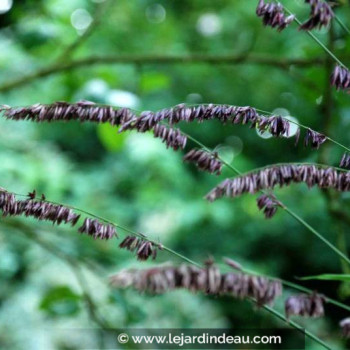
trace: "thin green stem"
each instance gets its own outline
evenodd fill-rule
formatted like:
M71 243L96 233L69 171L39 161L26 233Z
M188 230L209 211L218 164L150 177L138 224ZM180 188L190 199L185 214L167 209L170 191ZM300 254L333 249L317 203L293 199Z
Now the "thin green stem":
M345 64L342 63L326 46L310 31L306 31L309 36L334 60L341 66L347 69L348 69ZM303 24L301 22L295 15L294 20L299 26ZM294 13L284 6L285 11L291 15L294 15Z
M278 311L267 305L264 305L263 308L267 311L275 316L284 322L290 325L294 328L301 332L303 334L304 334L314 341L322 346L327 349L331 350L333 349L329 346L319 338L312 333L305 329L294 321L288 320L280 313Z
M343 29L346 33L350 35L350 30L340 19L336 14L334 17L336 21Z
M310 294L314 292L314 291L305 287L299 285L290 281L264 274L259 273L250 269L242 268L242 272L248 274L252 275L261 276L270 279L280 281L283 285L302 292ZM327 302L345 310L350 311L350 306L344 304L326 296L325 297Z
M326 139L333 143L342 148L348 152L350 152L350 148L349 148L333 139L326 135L325 134ZM310 128L298 122L291 120L288 119L289 122L298 126L304 129L308 129ZM256 109L258 112L270 115L273 113L259 109ZM283 115L282 118L284 118Z
M145 235L134 231L116 223L101 216L92 213L74 206L56 202L52 201L45 200L45 202L57 205L62 205L77 212L87 215L94 218L111 225L124 231L131 234L148 241L156 246L161 247L162 250L166 251L171 254L175 255L191 264L201 267L201 265L188 258L177 252L168 247L167 247L162 244L160 246L159 242L152 240ZM27 197L27 195L16 193L14 193L16 196ZM41 198L35 198L38 200L43 201Z
M342 252L326 239L316 230L295 213L287 207L284 207L284 209L287 213L293 217L309 230L311 232L322 241L330 248L340 257L349 264L350 264L350 259Z
M293 211L286 206L286 205L281 202L281 208L286 211L286 212L300 223L307 229L322 241L330 248L340 257L349 264L350 264L350 259L338 249L330 242L322 236L319 232L306 222ZM234 166L230 164L224 160L219 156L217 156L218 159L238 175L242 175L242 172L240 171ZM187 135L188 134L182 133L198 145L202 147L207 151L213 154L214 152L201 143L191 136Z

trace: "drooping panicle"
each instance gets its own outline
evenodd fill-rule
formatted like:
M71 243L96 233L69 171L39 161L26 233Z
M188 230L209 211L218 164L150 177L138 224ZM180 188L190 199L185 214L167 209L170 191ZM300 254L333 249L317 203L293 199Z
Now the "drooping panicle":
M272 116L269 118L265 119L268 124L268 131L275 137L285 136L289 136L290 124L288 120L283 118L280 116ZM261 122L258 129L262 130L263 128L263 122Z
M305 0L306 3L310 4L310 14L308 20L301 24L299 28L302 30L312 30L316 28L320 29L323 27L327 27L331 21L334 16L334 14L329 4L322 0Z
M0 193L0 208L2 211L4 216L13 215L17 215L18 212L19 214L19 208L18 203L14 194L9 192L5 190L1 190Z
M346 68L339 65L336 65L333 71L330 79L331 85L335 86L337 90L341 89L346 91L349 92L350 86L350 71Z
M153 134L154 132L154 137L162 139L162 141L166 144L167 148L170 147L174 149L174 150L183 149L185 148L187 141L187 137L181 133L180 129L176 129L159 124L154 127Z
M81 227L79 227L78 232L87 234L91 236L95 239L110 239L116 236L117 238L117 234L115 226L108 224L104 224L99 222L98 220L89 218L85 218L83 223Z
M161 294L176 289L182 288L194 292L201 292L213 295L226 295L241 299L248 298L255 298L259 307L266 304L272 305L276 297L280 296L282 292L282 286L280 282L262 277L230 272L222 274L216 266L212 264L207 264L205 268L199 268L194 266L182 265L178 267L169 266L155 267L143 270L125 270L111 277L110 281L113 286L117 288L131 287L142 292L147 292L155 294Z
M120 243L119 247L123 249L126 249L133 252L136 251L136 254L139 260L143 261L148 260L151 256L153 260L157 257L158 248L159 250L163 249L162 245L151 242L144 239L138 238L134 236L128 236Z
M33 217L39 220L44 220L51 221L55 224L59 225L62 223L68 224L69 223L73 226L79 221L80 215L73 212L73 210L62 205L58 205L43 201L29 200L23 201L18 201L18 204L23 214L28 217Z
M257 205L260 211L262 209L266 219L272 218L276 213L279 206L280 208L281 204L276 198L273 194L263 194L257 198Z
M171 126L180 122L194 122L192 121L202 122L206 120L212 120L216 119L223 123L230 121L235 124L247 124L248 122L255 123L258 119L258 115L255 109L251 107L243 107L224 105L217 105L211 104L205 105L201 105L194 107L190 107L183 104L179 104L174 107L163 109L157 112L147 111L142 112L140 116L132 119L122 125L119 131L132 130L136 129L138 131L143 132L154 129L154 127L163 121L167 121Z
M199 169L213 173L217 175L220 175L223 164L222 163L218 157L218 153L216 152L212 153L205 150L199 149L191 149L183 158L183 160L187 162L193 162Z
M134 117L120 127L119 131L132 130L143 132L151 130L155 133L160 134L165 133L167 127L159 123L166 120L171 126L180 122L201 122L209 120L217 120L225 124L229 122L233 124L240 124L245 125L250 124L250 128L257 128L261 131L269 131L273 137L287 137L290 133L290 122L285 118L281 116L277 116L273 115L269 116L262 115L257 113L256 109L248 106L243 107L239 106L221 105L207 104L209 105L201 105L194 107L190 107L182 104L176 106L156 112L146 111L141 113L140 117ZM312 130L310 130L317 146L324 142L324 136ZM300 132L300 128L296 136L298 142Z
M324 302L326 301L324 296L314 292L310 295L306 294L301 294L295 295L288 297L285 303L285 313L287 318L293 315L307 317L320 317L324 316Z
M184 135L179 130L172 127L179 122L201 122L211 120L217 120L224 124L229 123L235 124L250 125L251 128L256 128L262 131L269 131L273 137L287 137L290 133L290 124L286 117L272 115L268 116L257 113L255 108L248 106L239 106L206 104L195 106L187 106L184 104L180 104L174 107L166 108L156 112L148 111L142 111L139 117L131 110L127 108L115 108L108 106L100 106L88 101L81 101L76 103L56 102L50 105L45 105L37 104L32 106L26 107L13 108L8 106L0 106L0 112L4 117L14 120L29 120L39 122L45 122L79 120L83 122L109 123L112 125L119 126L119 132L130 130L135 130L139 132L144 132L152 130L155 136L160 138L170 147L177 149L185 147L188 138ZM306 144L310 143L310 137L315 140L311 144L317 147L324 142L325 137L317 132L310 130L306 136L307 141ZM295 139L299 140L300 130L299 129ZM160 123L164 121L168 122L169 127Z
M271 166L255 171L230 179L226 179L207 194L206 200L213 201L224 196L229 197L237 197L246 193L254 194L262 190L270 190L279 185L281 187L290 185L292 183L306 183L308 187L318 186L320 188L332 188L342 192L350 191L350 172L345 171L343 172L331 167L326 168L320 166L305 164L295 165L297 164L288 164ZM261 205L264 203L261 200Z
M67 121L74 120L82 122L110 123L112 125L121 125L134 118L135 116L130 109L125 108L115 109L109 106L99 106L92 102L88 101L80 101L76 103L58 102L48 105L36 104L28 107L12 108L3 108L2 110L4 115L7 119L18 120L28 120L38 122Z
M342 320L341 321L339 325L340 325L342 332L343 336L346 338L350 338L350 317L349 317Z
M17 200L15 194L5 191L0 191L0 208L3 212L3 216L17 216L24 215L27 217L33 217L39 220L50 221L54 224L60 225L61 223L70 224L74 226L80 218L80 215L76 214L73 210L62 205L55 204L48 202L35 200L35 191L29 193L29 199L23 200Z
M344 153L340 162L339 166L342 168L346 169L350 169L350 153L349 155L346 151L346 153Z
M257 8L256 13L258 17L262 17L263 23L266 26L270 26L273 28L277 28L278 31L282 31L284 29L295 19L295 15L286 16L283 6L280 3L268 2L266 4L264 0L259 0Z

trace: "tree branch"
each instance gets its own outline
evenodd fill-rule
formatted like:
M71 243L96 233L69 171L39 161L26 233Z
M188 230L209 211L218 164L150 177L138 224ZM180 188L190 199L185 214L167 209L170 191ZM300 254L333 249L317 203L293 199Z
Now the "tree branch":
M6 92L32 82L38 79L53 75L64 71L68 71L82 67L93 65L116 64L146 65L159 64L167 65L168 64L200 64L198 63L217 65L227 65L250 64L263 65L270 66L281 69L287 69L293 65L303 68L318 65L323 65L325 61L323 58L317 57L309 59L289 59L279 58L249 54L229 55L223 55L221 56L213 55L193 54L191 55L171 55L167 56L159 55L145 55L137 56L133 55L113 56L94 56L78 59L68 62L55 63L47 67L8 82L0 86L0 92Z
M103 317L99 315L98 308L93 299L90 293L87 283L83 274L80 267L79 262L69 255L65 253L61 250L56 249L52 244L41 239L31 227L22 223L18 220L10 220L6 222L6 226L7 226L20 231L23 234L29 239L33 241L42 248L58 258L64 262L70 267L72 272L75 276L79 285L80 285L82 291L82 295L85 303L88 314L91 320L102 329L106 329L110 328L110 326Z
M67 60L79 46L85 42L92 34L95 30L101 23L104 15L108 8L111 3L111 0L107 0L97 5L96 12L95 12L93 20L91 24L83 34L65 48L57 60L58 62L61 61Z

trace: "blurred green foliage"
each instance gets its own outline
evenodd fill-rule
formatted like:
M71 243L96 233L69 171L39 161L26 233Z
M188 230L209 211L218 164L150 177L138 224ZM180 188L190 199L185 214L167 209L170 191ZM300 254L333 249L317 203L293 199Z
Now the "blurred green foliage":
M223 255L234 258L248 268L287 279L324 273L340 273L340 263L337 257L298 223L282 212L268 222L259 213L253 196L207 203L202 197L222 179L234 175L226 168L220 178L199 172L191 165L182 163L182 154L167 150L162 143L148 134L125 133L120 135L114 127L73 123L37 124L0 120L0 185L8 190L25 194L34 188L51 200L71 204L148 235L194 260L201 261L213 255L219 263ZM71 102L81 99L142 110L154 110L185 102L193 104L210 102L252 106L263 109L293 116L302 123L320 131L326 126L323 119L325 87L329 79L322 66L303 68L293 65L286 69L243 62L238 65L197 63L187 64L97 64L60 72L1 93L0 103L16 106L65 100ZM88 261L102 270L100 276L106 281L108 275L123 268L148 266L153 263L139 263L127 252L118 249L118 241L100 242L77 234L76 229L52 227L48 224L25 220L6 219L0 222L0 343L4 349L58 349L76 348L68 339L57 339L54 328L94 326L85 308L81 289L69 266L39 246L16 225L23 222L40 237L70 256ZM72 53L72 59L101 55L185 55L193 53L204 55L252 54L283 59L297 58L307 60L325 55L321 48L293 26L281 33L265 27L255 15L256 1L123 0L111 1L98 26ZM97 0L14 0L12 8L0 16L0 85L34 72L55 63L65 49L82 35L87 24L101 5ZM92 273L83 270L100 313L115 327L283 327L281 323L262 310L254 310L250 304L228 298L216 299L181 291L153 297L130 291L113 291ZM222 125L214 121L201 124L183 125L184 130L211 147L223 152L227 160L243 171L264 165L280 162L317 160L317 152L293 146L293 139L264 139L245 126ZM281 199L332 242L336 243L339 230L349 231L329 216L325 200L319 190L309 190L304 186L292 186L277 192ZM341 348L337 322L347 313L327 305L327 318L299 322L336 347ZM334 108L329 130L334 138L345 144L350 144L349 124L350 111L347 94L334 94ZM339 282L305 281L304 285L338 299L347 296L340 293ZM349 64L350 40L339 27L335 26L334 49ZM308 8L300 0L286 2L302 19L308 15ZM342 152L338 148L330 148L328 154L329 164L337 164ZM159 263L178 260L164 252L159 255ZM349 7L339 8L339 16L346 21L350 14ZM330 39L326 30L316 34L325 44ZM343 194L342 207L349 210L350 196ZM319 349L314 343L308 342L308 349ZM70 57L64 56L60 63L69 62ZM281 299L277 308L283 308ZM52 330L43 332L44 326Z

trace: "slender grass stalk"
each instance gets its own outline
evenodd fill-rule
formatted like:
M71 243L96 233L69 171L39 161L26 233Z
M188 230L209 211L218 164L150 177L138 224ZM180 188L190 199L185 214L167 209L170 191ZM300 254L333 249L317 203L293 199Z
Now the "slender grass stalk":
M342 252L326 239L315 229L312 227L307 223L299 216L287 207L285 207L284 210L298 221L322 241L330 248L340 257L349 264L350 264L350 259Z
M140 238L145 239L150 242L156 245L160 243L150 239L145 235L127 228L103 217L92 213L74 206L56 202L52 201L45 200L44 203L45 202L57 205L62 205L68 208L87 215L106 223L114 226L126 232L136 236ZM174 255L175 255L185 261L196 266L201 267L201 265L188 258L166 246L162 245L162 249ZM16 193L14 193L16 196L27 197L27 195ZM43 201L42 199L38 197L37 200Z
M344 149L345 151L350 152L350 148L349 148L337 141L326 135L324 136L328 139L327 140ZM309 129L308 127L298 122L292 120L288 120L289 122L298 126L301 128L305 129ZM256 108L256 112L257 110L258 112L270 115L272 115L272 113L268 111L266 111L259 109Z
M265 277L270 279L274 279L280 281L283 285L302 292L310 294L313 293L313 290L307 288L299 285L290 281L278 278L268 275L259 273L255 271L248 269L242 268L242 272L248 274L260 276ZM345 310L350 311L350 306L349 306L331 298L325 296L327 302Z
M311 31L306 31L309 36L324 50L327 54L341 66L347 69L348 69L345 64L332 53ZM295 15L294 20L299 26L303 24L301 22ZM293 15L295 14L283 5L286 12L291 15Z
M337 22L343 29L346 33L350 35L350 30L340 19L336 14L334 17Z
M349 264L350 264L350 259L336 247L330 242L325 238L315 229L293 211L289 208L283 203L281 202L283 211L284 210L291 216L301 224L309 231L312 233L319 239L323 242L337 254L341 258ZM242 172L232 165L227 162L219 156L217 158L224 164L234 172L238 175L242 175ZM182 133L187 136L187 137L198 145L202 147L208 152L212 153L214 152L191 136L185 133ZM264 193L263 191L260 192Z
M276 310L269 306L265 305L262 307L267 311L275 316L284 322L290 325L294 328L301 332L301 333L306 335L308 337L313 340L317 343L322 346L326 349L332 350L332 348L319 338L312 333L305 329L294 321L288 320L280 313Z

